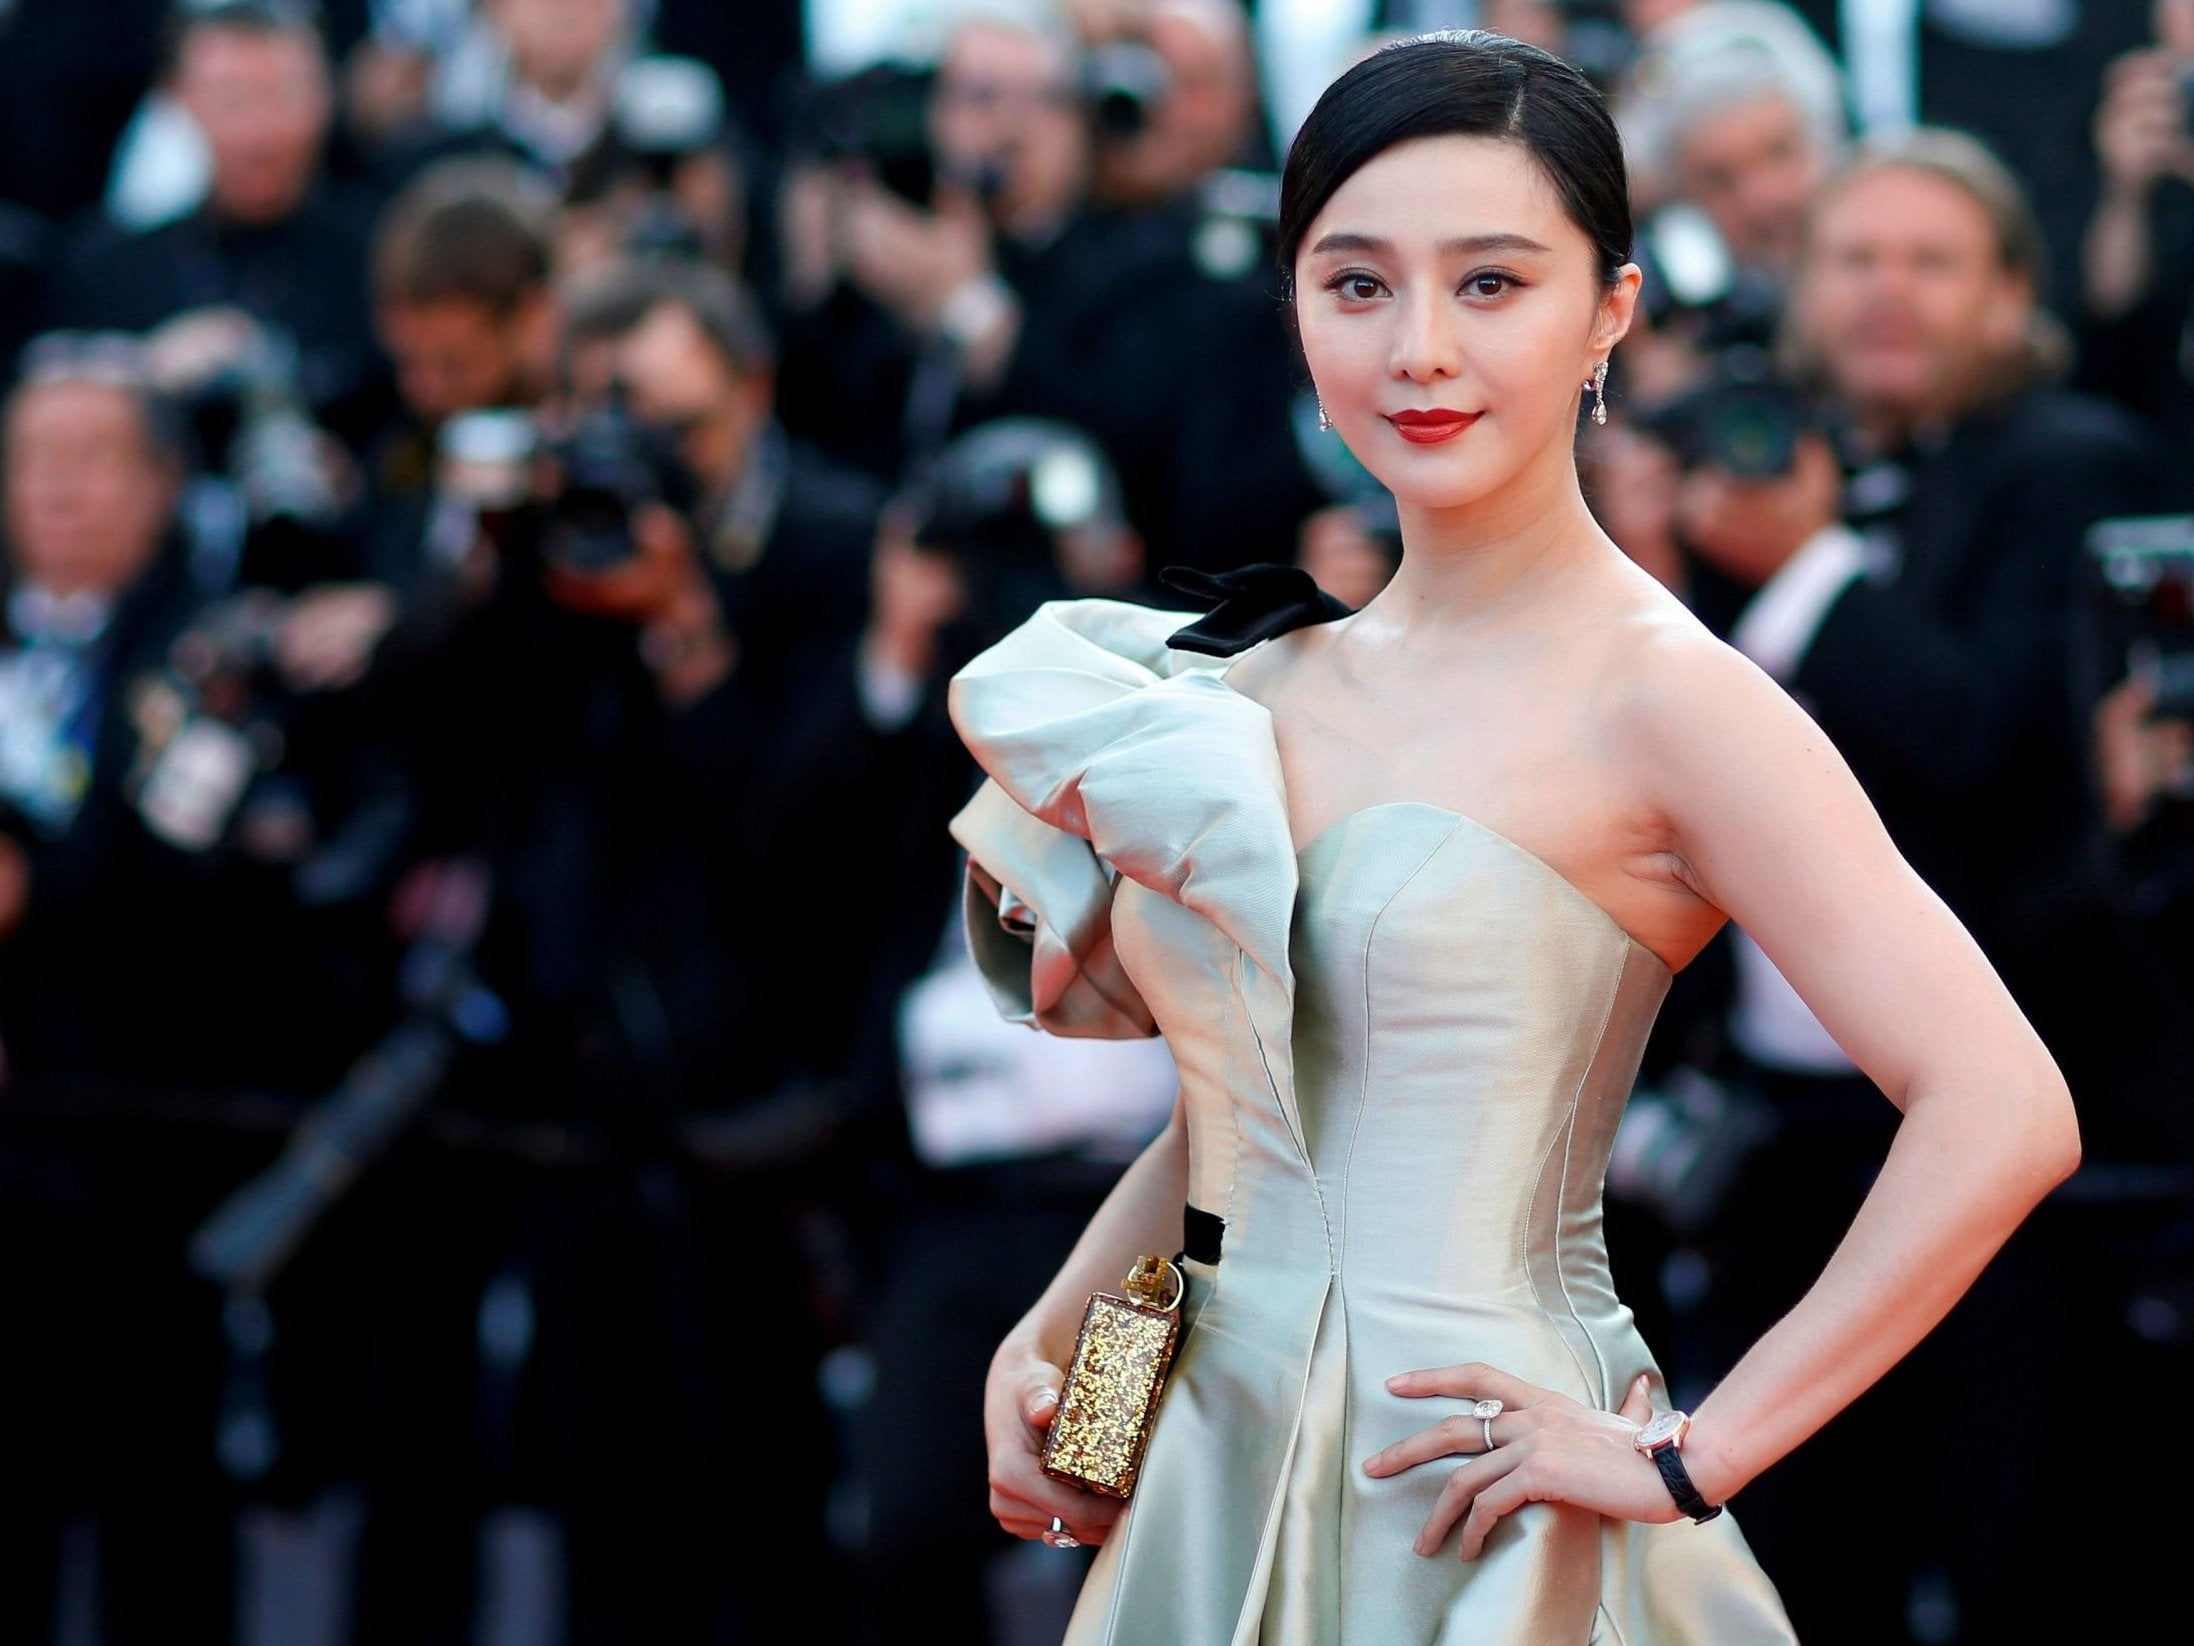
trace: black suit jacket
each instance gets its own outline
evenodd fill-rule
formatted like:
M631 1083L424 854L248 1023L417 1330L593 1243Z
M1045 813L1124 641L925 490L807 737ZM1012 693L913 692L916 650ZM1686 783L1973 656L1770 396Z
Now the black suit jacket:
M2100 851L2087 733L2097 661L2077 654L2086 604L2097 599L2084 541L2093 521L2153 507L2161 469L2151 437L2130 417L2101 401L2036 389L1960 422L1910 461L1910 499L1890 524L1901 555L1893 576L1853 583L1832 605L1789 683L1851 765L1904 855L1974 933L2066 1069L2090 1119L2090 1144L2133 1146L2180 1077L2176 1015L2136 937Z

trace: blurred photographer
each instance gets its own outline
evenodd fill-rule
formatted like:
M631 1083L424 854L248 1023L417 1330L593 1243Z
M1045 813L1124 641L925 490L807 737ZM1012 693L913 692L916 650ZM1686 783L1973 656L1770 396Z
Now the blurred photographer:
M824 1434L815 1391L816 1324L793 1202L832 1134L845 988L820 967L834 928L811 917L815 889L776 830L772 771L787 656L858 620L870 522L864 485L836 491L772 432L768 337L720 270L649 263L574 292L558 353L570 376L543 404L467 410L442 420L434 449L428 576L376 657L373 676L423 800L418 853L479 860L490 887L476 966L510 1016L502 1042L464 1058L440 1102L489 1126L546 1127L572 1141L555 1168L409 1160L377 1274L401 1375L388 1391L371 1487L360 1638L411 1641L457 1630L468 1613L476 1517L500 1494L534 1494L554 1512L565 1544L575 1635L699 1643L727 1617L757 1638L827 1634ZM515 1299L532 1325L506 1377L541 1424L521 1435L477 1429L478 1312L496 1297ZM452 1445L504 1459L499 1471L450 1480Z
M458 153L491 152L515 159L560 193L573 163L603 140L612 125L617 75L635 50L635 0L480 0L451 38L384 41L380 52L367 60L384 86L371 83L366 122L405 169ZM408 57L413 62L410 76L397 78Z
M215 1466L221 1363L218 1300L188 1275L183 1253L189 1229L262 1158L267 1114L329 1076L357 1041L361 1009L332 964L330 936L297 902L295 871L314 841L314 806L291 776L283 721L265 691L267 625L252 603L211 603L191 584L174 518L184 474L183 419L153 391L131 340L112 336L34 340L5 413L6 615L0 634L0 1249L15 1326L0 1374L0 1401L39 1420L19 1426L0 1526L0 1635L49 1639L63 1520L87 1512L97 1533L105 1639L224 1646L229 1637L232 1499Z
M803 648L855 632L865 617L869 552L883 496L880 486L787 433L776 417L777 364L775 344L748 294L722 271L697 262L629 263L575 291L568 327L581 392L621 388L634 418L666 439L692 492L689 511L702 563L752 688L781 691L784 672ZM591 370L607 374L600 385L583 381Z
M699 59L649 54L627 63L617 77L609 129L570 169L559 236L558 270L567 278L585 276L627 257L707 261L733 275L743 274L749 255L747 145L731 117L717 72Z
M1292 383L1285 335L1260 287L1232 267L1216 277L1199 266L1181 224L1160 213L1106 210L1091 201L1094 114L1084 53L1062 13L1050 7L969 0L946 11L949 28L933 75L886 66L816 90L799 168L785 187L786 423L892 483L913 478L953 431L1005 414L1062 418L1095 434L1119 472L1131 515L1156 561L1285 558L1298 515L1315 502L1284 418Z
M376 331L394 370L400 412L365 450L367 491L361 558L369 578L400 588L433 561L430 533L438 444L444 425L462 413L501 408L532 408L546 396L554 381L558 316L551 290L551 206L515 168L494 161L451 160L423 170L391 203L378 225L370 264Z
M1802 702L1853 767L1905 856L1975 934L2053 1048L2081 1100L2089 1159L2109 1158L2139 1135L2173 1036L2153 979L2125 944L2115 890L2098 871L2074 646L2089 524L2149 497L2156 457L2142 430L2113 408L2049 386L2060 348L2037 299L2042 249L2017 184L1975 140L1927 128L1867 144L1815 203L1794 273L1791 342L1803 379L1716 385L1679 449L1678 532L1721 598L1695 602ZM1976 1395L2006 1355L2038 1367L2069 1351L2058 1224L2039 1223L1912 1362L1867 1399L1862 1424L1804 1459L1754 1505L1746 1527L1802 1632L1828 1639L1900 1639L1916 1574L1939 1564L1973 1639L2028 1639L2038 1603L2026 1583L2004 1581L2052 1486L2038 1467L1923 1416L1939 1389L1955 1388L1976 1425L2015 1421ZM1732 986L1713 1067L1742 1099L1721 1112L1757 1135L1721 1203L1692 1210L1691 1252L1704 1264L1679 1349L1682 1377L1717 1377L1735 1346L1790 1304L1790 1275L1825 1256L1893 1131L1895 1115L1747 938L1735 933L1727 949ZM1880 1544L1866 1574L1823 1573L1816 1551L1852 1513L1861 1433L1900 1448L1943 1529Z
M877 534L871 616L864 630L827 655L799 698L774 780L797 807L804 855L789 862L827 881L839 906L861 908L863 950L841 950L841 987L859 993L852 1080L863 1104L869 1169L845 1190L871 1278L860 1341L875 1378L854 1420L854 1472L866 1499L859 1638L865 1642L1008 1639L1048 1596L1023 1594L1017 1611L989 1591L1009 1543L986 1518L979 1391L999 1323L1027 1301L1137 1145L1164 1123L1175 1091L1170 1057L1156 1042L1043 1045L999 1018L959 935L960 855L945 827L978 776L945 717L946 683L961 664L1050 597L1131 595L1142 578L1141 552L1108 461L1087 434L1052 420L1007 417L956 436L924 478L896 496Z
M2104 184L2083 244L2082 383L2156 420L2180 453L2194 453L2194 372L2188 369L2187 339L2194 334L2194 0L2154 0L2154 44L2120 58L2111 66L2093 132ZM2194 504L2194 481L2187 481L2175 503Z
M2099 663L2106 677L2123 673L2097 705L2094 720L2095 763L2106 822L2144 924L2173 968L2183 1000L2194 1002L2194 599L2194 514L2102 521L2089 538L2098 563ZM2181 1131L2194 1143L2194 1094L2189 1092Z
M1707 0L1648 30L1618 92L1617 109L1646 209L1638 251L1647 282L1640 298L1644 329L1625 344L1622 365L1633 389L1653 399L1671 393L1724 347L1765 347L1774 339L1808 211L1847 146L1841 81L1826 48L1792 11L1764 0Z
M363 434L382 413L384 392L364 288L368 206L329 181L324 156L333 114L330 68L313 9L295 0L221 0L176 9L165 75L167 88L204 136L211 163L207 196L193 211L155 227L128 230L102 217L81 223L61 248L49 283L45 325L145 331L181 316L209 313L207 340L233 370L248 365L253 349L288 351L294 396L310 413L347 437Z
M1128 8L1130 21L1115 37L1095 43L1089 57L1098 137L1095 194L1106 203L1124 207L1153 207L1191 200L1222 170L1238 167L1270 175L1276 172L1264 137L1249 19L1239 0L1149 0Z

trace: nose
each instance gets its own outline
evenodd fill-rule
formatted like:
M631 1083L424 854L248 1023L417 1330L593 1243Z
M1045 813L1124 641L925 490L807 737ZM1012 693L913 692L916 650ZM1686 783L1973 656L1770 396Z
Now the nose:
M1420 282L1398 304L1391 365L1394 375L1419 383L1428 383L1458 375L1463 363L1460 334L1448 295L1436 282Z

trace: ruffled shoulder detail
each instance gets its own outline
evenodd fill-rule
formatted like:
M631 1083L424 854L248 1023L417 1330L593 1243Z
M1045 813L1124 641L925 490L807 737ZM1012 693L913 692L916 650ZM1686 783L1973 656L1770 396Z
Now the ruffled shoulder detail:
M1122 874L1212 920L1268 976L1285 981L1296 875L1276 746L1265 708L1227 684L1217 663L1169 648L1166 640L1194 615L1110 601L1053 602L962 670L951 686L951 712L961 735L991 781L952 826L979 871L1033 910L1036 928L1079 957L1109 956L1109 924L1087 905L1109 902L1112 873ZM1046 829L1071 838L1096 860L1068 904L1046 909L1040 898L1070 895L1056 841L1042 834L1015 839L989 792L991 786ZM1085 975L1083 982L1103 994L1108 986Z

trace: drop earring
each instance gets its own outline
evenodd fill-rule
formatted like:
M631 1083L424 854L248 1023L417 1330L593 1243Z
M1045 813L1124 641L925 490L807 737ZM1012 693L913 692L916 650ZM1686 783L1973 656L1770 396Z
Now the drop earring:
M1605 356L1597 362L1588 385L1594 397L1591 419L1595 426L1604 427L1607 421L1606 384L1609 372L1609 360Z
M1317 427L1322 432L1331 432L1334 426L1329 414L1322 401L1322 397L1318 397L1316 402L1317 406Z

